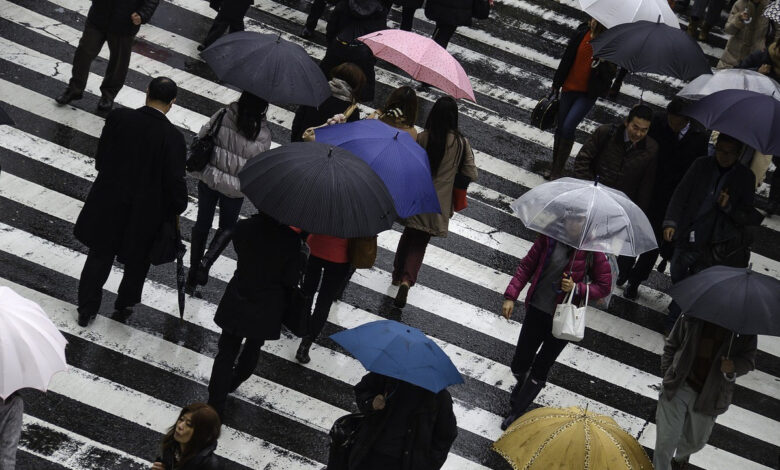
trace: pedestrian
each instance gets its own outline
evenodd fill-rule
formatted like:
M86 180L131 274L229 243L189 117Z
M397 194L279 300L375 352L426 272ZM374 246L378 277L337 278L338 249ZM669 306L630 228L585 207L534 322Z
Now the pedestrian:
M331 90L331 95L319 107L299 106L295 113L291 128L291 142L301 142L303 134L306 129L319 126L335 115L344 113L350 106L358 101L366 82L366 77L360 67L350 62L345 62L331 69L329 85ZM360 112L356 108L353 113L347 118L347 122L352 122L360 119Z
M109 47L109 59L101 88L101 97L98 103L98 111L105 112L111 110L116 96L123 86L129 66L133 41L142 24L149 22L160 0L117 0L112 2L102 1L93 1L88 12L82 35L74 55L71 78L66 89L55 101L60 105L65 105L74 100L81 99L86 86L91 64L100 52L106 42Z
M349 453L348 470L368 469L375 470L438 470L445 464L451 446L457 436L457 423L452 407L452 397L446 389L436 393L397 379L370 372L354 387L357 406L365 417L354 438L354 443Z
M446 49L458 26L472 26L472 13L474 0L426 0L424 12L427 18L435 23L435 28L432 34L432 39L442 47Z
M653 120L648 135L658 144L656 176L650 204L646 214L655 233L659 248L640 255L633 267L626 266L625 271L621 271L616 284L620 286L626 285L622 296L631 300L637 299L639 285L648 278L659 255L664 259L671 259L674 244L663 242L663 222L667 207L674 191L693 162L698 158L707 154L709 136L700 126L688 117L681 114L685 104L682 99L675 97L667 105L665 115L656 116Z
M687 29L687 34L693 39L705 42L708 41L709 33L712 27L718 24L724 4L724 0L693 0L690 15L690 20Z
M768 199L767 211L767 217L770 217L775 214L780 213L780 157L774 155L774 161L775 169L772 174L772 178L770 186L770 191Z
M554 137L553 155L551 170L543 175L549 179L557 179L562 175L565 165L575 141L575 130L594 105L598 97L604 96L608 91L616 72L616 66L600 59L593 59L591 41L606 29L592 17L589 22L581 24L570 38L553 79L552 92L560 95L560 104L557 116L557 125Z
M397 88L390 94L382 108L377 109L369 118L377 118L383 122L391 126L409 133L416 140L418 135L415 126L419 107L418 98L414 89L409 86L402 86Z
M757 349L757 335L738 335L718 325L684 315L677 320L671 333L665 342L661 366L663 380L656 413L656 440L654 450L653 467L657 470L681 469L686 466L689 456L701 450L706 444L718 415L725 413L732 402L736 378L754 369Z
M16 453L21 434L23 419L23 410L24 406L22 398L18 393L14 392L4 400L0 400L0 470L14 470L16 467Z
M270 148L272 136L266 118L269 102L246 91L240 95L238 100L214 113L209 121L203 125L197 137L202 138L207 134L216 121L220 120L219 128L215 135L213 150L209 162L201 171L193 172L192 176L198 179L198 215L191 234L190 267L186 283L186 290L189 294L193 293L197 284L198 273L217 205L219 205L219 229L213 240L219 239L219 234L233 227L238 220L244 197L242 192L238 174L248 160ZM200 273L201 277L208 275L208 271Z
M305 39L311 38L317 26L318 21L324 12L327 4L334 4L339 0L313 0L311 3L311 7L304 26L299 35L301 37Z
M573 291L573 303L583 302L587 291L589 299L596 300L610 294L612 286L610 263L604 253L579 250L540 234L526 255L520 262L504 294L502 314L507 319L511 318L515 303L524 287L530 282L525 301L525 316L511 365L511 370L517 381L510 398L510 411L500 426L504 430L524 413L545 386L550 368L569 341L552 336L552 321L557 305L563 302L567 294ZM578 222L577 217L568 217L566 221L567 229L580 230L583 221ZM587 275L591 283L584 282Z
M208 403L223 417L227 395L235 390L252 375L260 355L261 348L265 341L280 339L283 314L288 304L289 290L296 286L303 266L299 266L301 235L262 212L251 217L238 222L233 229L232 240L237 255L236 270L228 284L215 314L214 321L222 329L208 387L209 393Z
M780 81L780 36L764 50L755 51L751 54L740 63L736 68L754 70L769 77L776 81Z
M769 19L761 14L769 4L769 0L737 0L734 4L729 15L724 31L731 36L728 40L721 58L717 65L719 69L736 67L753 52L762 50L766 48L765 40L769 25Z
M214 452L217 446L220 434L221 420L216 411L209 405L202 403L193 403L183 408L180 412L176 422L168 431L162 439L160 452L152 466L151 470L217 470L222 467Z
M423 6L425 0L395 0L394 4L402 7L401 21L399 27L399 29L406 31L412 31L414 17L415 11Z
M404 230L399 240L394 260L392 276L392 284L399 287L394 303L395 308L404 308L409 290L416 282L426 249L431 237L447 237L449 220L454 215L453 193L456 183L464 189L469 182L477 180L477 170L469 140L459 131L457 102L451 97L446 95L436 101L429 114L423 131L417 136L417 142L427 151L433 181L441 208L441 213L419 214L403 220Z
M177 86L170 78L158 77L152 80L147 88L146 103L142 108L116 110L108 114L98 145L95 161L97 175L74 227L75 237L90 249L80 277L78 292L78 324L86 327L89 320L95 317L100 307L103 287L110 273L115 258L124 265L124 272L114 305L117 312L127 315L132 312L132 307L140 301L145 278L150 266L152 247L164 224L173 220L186 209L188 200L184 166L186 147L184 136L166 117L176 100Z
M197 47L198 51L202 51L224 35L226 31L232 33L245 30L244 17L254 0L217 0L218 12L213 22L202 43Z

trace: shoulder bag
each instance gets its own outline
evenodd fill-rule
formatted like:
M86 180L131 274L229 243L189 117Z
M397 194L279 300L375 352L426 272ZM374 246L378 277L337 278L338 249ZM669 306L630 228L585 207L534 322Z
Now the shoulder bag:
M194 172L202 171L210 161L215 143L215 137L221 126L221 123L226 112L226 108L222 108L206 134L200 138L196 137L189 146L187 158L185 164L187 171Z
M467 189L471 181L469 177L465 176L462 172L463 165L465 160L466 146L462 141L463 137L458 137L458 143L460 150L460 160L458 170L455 176L452 198L454 211L458 212L468 207L467 196Z
M530 122L532 126L539 128L541 130L546 130L551 128L556 125L559 106L559 98L557 92L552 92L546 97L541 99L533 109Z
M581 307L572 304L573 290L568 293L563 303L557 305L553 318L552 327L552 333L554 337L568 341L578 342L584 338L586 318L586 312L588 307L589 293L589 285L586 283L586 295L585 304Z

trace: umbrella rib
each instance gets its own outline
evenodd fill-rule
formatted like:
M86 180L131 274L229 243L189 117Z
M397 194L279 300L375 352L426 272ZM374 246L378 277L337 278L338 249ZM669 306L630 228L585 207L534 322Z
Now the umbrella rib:
M560 427L556 430L549 436L545 440L537 449L526 464L523 470L530 470L533 466L534 461L538 458L547 446L561 433L574 425L578 421L574 420L567 423Z

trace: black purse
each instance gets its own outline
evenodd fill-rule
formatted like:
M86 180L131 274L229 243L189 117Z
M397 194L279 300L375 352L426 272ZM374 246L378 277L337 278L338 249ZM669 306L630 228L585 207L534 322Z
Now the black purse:
M531 115L531 125L540 129L541 130L546 130L552 128L556 124L559 105L559 99L557 93L552 92L546 97L541 99L534 108Z
M206 166L210 160L215 143L215 136L221 126L221 122L226 112L226 108L222 108L217 118L212 124L207 133L201 138L196 137L189 146L187 158L185 164L187 171L194 172L202 171Z
M489 17L491 6L489 0L474 0L472 6L472 17L476 19L488 19Z
M307 244L303 243L300 250L298 263L299 269L298 281L295 287L288 291L287 305L283 317L282 322L285 327L296 336L301 337L308 335L309 331L311 297L304 294L303 289L303 284L305 272L309 254L309 250Z
M327 470L347 470L349 461L349 455L357 437L357 432L364 421L365 417L364 413L353 413L338 418L334 423L329 432L330 440L330 446Z

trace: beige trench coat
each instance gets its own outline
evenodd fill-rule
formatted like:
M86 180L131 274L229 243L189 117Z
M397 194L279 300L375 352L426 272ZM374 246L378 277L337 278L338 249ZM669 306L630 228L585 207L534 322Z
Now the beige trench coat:
M769 25L769 20L762 15L770 0L760 0L756 3L752 0L737 0L730 12L725 28L725 32L731 35L717 68L734 68L751 53L765 48L765 38ZM740 15L746 8L752 21L746 24L741 20Z

